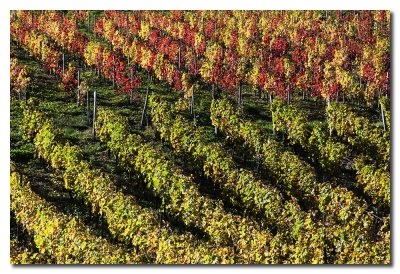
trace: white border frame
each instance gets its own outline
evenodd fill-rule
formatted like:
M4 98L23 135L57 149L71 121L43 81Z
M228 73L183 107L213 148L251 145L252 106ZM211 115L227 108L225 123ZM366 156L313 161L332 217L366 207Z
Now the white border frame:
M391 67L392 115L392 140L391 144L392 154L391 159L396 159L400 156L398 152L398 133L400 108L396 107L400 105L399 98L395 87L396 80L400 78L396 57L400 48L398 40L399 30L399 24L395 17L400 10L400 6L396 0L337 0L330 1L324 0L281 0L277 1L267 0L212 0L197 1L193 0L171 0L167 1L155 0L115 0L111 1L103 0L67 0L63 1L55 0L38 0L34 1L12 0L2 2L2 7L0 15L0 25L2 41L0 54L1 74L0 127L0 159L1 163L0 168L1 183L0 200L0 233L1 237L0 258L0 273L18 272L25 271L31 273L51 273L55 271L62 273L69 271L93 273L101 271L108 271L121 273L128 271L153 273L158 272L168 273L207 272L220 272L224 273L233 272L237 274L249 271L260 273L264 273L271 270L275 273L335 273L339 271L344 273L365 272L378 272L385 273L399 271L399 255L397 254L399 242L398 218L393 214L399 212L399 207L396 183L399 162L393 160L391 169L392 193L392 266L377 266L252 266L248 267L240 266L217 267L209 266L185 266L187 267L175 266L164 267L150 266L139 267L135 266L111 266L99 269L98 267L84 266L61 267L57 266L21 266L17 267L9 265L9 235L10 231L9 218L9 172L10 150L10 115L9 92L9 56L10 46L9 23L9 11L21 9L29 10L54 9L102 10L107 9L121 10L144 9L166 10L177 9L218 9L277 10L284 9L289 10L293 9L304 10L370 10L390 10L392 14L392 59Z

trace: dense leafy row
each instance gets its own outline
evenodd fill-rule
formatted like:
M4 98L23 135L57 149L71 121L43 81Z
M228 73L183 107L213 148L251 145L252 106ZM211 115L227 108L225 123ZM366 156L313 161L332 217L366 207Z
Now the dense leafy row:
M96 123L96 131L101 141L107 144L109 148L116 153L121 165L130 170L134 170L143 174L148 184L154 192L165 200L166 208L182 219L185 225L199 227L205 231L217 245L235 245L237 249L234 259L236 263L263 263L268 262L269 252L269 242L273 236L267 231L262 231L257 224L247 219L227 213L220 203L203 196L200 192L192 177L184 175L182 170L167 158L166 154L152 143L146 143L138 134L129 134L129 127L126 119L107 110L100 110Z
M24 25L20 20L13 20L10 22L11 32L11 37L31 55L43 63L50 72L54 72L61 80L60 87L63 91L72 92L77 83L76 76L76 67L71 64L64 66L67 64L60 65L62 53L60 51L45 35L41 34L35 30L28 24Z
M226 100L213 100L211 107L211 120L214 126L228 134L229 137L235 140L240 139L244 141L245 145L252 149L260 159L269 172L281 183L281 187L291 195L306 201L312 200L315 195L315 187L317 183L316 175L314 170L311 166L300 160L298 156L293 153L282 148L281 144L274 140L266 138L264 133L257 127L253 123L243 120L235 110L233 106Z
M372 197L375 203L389 207L390 203L390 169L389 165L390 159L390 131L384 131L371 125L367 118L358 116L347 106L343 104L338 104L332 103L327 108L327 119L330 127L336 132L338 136L342 137L351 144L359 148L363 155L355 159L355 168L357 172L357 184L364 189L367 194ZM388 107L388 101L382 98L381 105L384 111L388 114L386 119L388 127L390 128L390 111L387 111Z
M374 223L374 219L367 210L367 204L344 187L335 186L331 183L321 183L317 184L315 173L309 165L299 160L296 155L284 149L281 144L271 139L267 139L260 129L253 123L244 120L226 100L223 108L216 108L217 103L214 101L212 105L212 120L213 124L226 133L232 138L236 140L242 140L253 151L260 157L266 167L274 176L278 182L284 183L289 193L294 193L298 195L298 192L292 190L294 185L308 192L303 192L316 203L322 216L326 240L335 251L330 250L335 254L335 262L351 262L355 260L365 260L378 259L375 257L362 257L366 254L349 254L349 247L356 245L361 249L366 248L370 245L375 242L373 235ZM303 184L305 184L309 187L305 189Z
M42 253L38 253L35 249L35 247L31 247L27 248L24 249L20 247L17 240L10 240L10 264L46 264L46 263L50 264L54 262L50 259L49 259L47 255Z
M18 59L14 58L11 58L10 63L10 78L11 94L15 93L16 94L21 95L21 93L26 92L28 87L30 83L29 71L26 65L23 65L19 63Z
M290 98L291 93L300 91L329 100L335 96L338 100L340 92L352 98L364 98L368 106L383 94L389 94L390 45L389 38L390 15L384 11L349 12L325 15L321 12L206 12L177 12L161 14L157 12L136 12L129 16L121 12L106 11L104 17L100 17L95 24L95 31L112 43L116 51L120 50L135 63L166 81L178 90L182 89L185 79L195 79L201 77L204 82L219 86L226 91L241 89L242 84L247 83L255 86L266 93ZM76 54L83 55L88 40L77 31L77 22L90 14L73 12L73 16L66 16L62 12L47 11L39 13L19 11L18 15L25 26L40 29L48 34L63 47ZM105 72L107 78L117 80L120 90L132 90L137 84L137 78L128 77L122 62L115 62L118 54L112 54L101 64L96 61L96 66L108 66ZM182 56L181 63L186 63L188 70L183 74L179 65L175 65L178 54ZM342 35L338 35L336 24L342 25ZM93 51L94 56L103 53ZM136 37L125 34L133 33ZM374 28L377 23L380 27Z
M210 246L200 243L190 233L177 234L167 225L160 227L157 214L151 210L141 207L132 196L127 196L117 189L108 176L102 174L100 170L90 168L88 163L81 159L81 151L76 147L60 142L60 133L50 120L46 119L42 113L35 111L31 104L27 104L24 108L24 115L23 126L26 134L34 143L37 156L51 163L52 168L64 170L63 176L66 188L71 189L91 206L93 212L101 214L107 221L110 232L121 241L136 246L145 257L148 262L157 263L229 263L233 257L233 250L225 247L212 249Z
M118 32L112 20L102 17L97 22L95 30L96 34L97 34L108 42L112 44L115 50L121 51L124 55L127 58L138 67L142 68L155 76L158 80L165 81L177 90L182 90L182 74L175 63L169 61L158 49L151 46L147 40L143 41L137 37L132 37L124 32Z
M385 123L388 130L390 133L391 125L391 117L390 104L390 100L388 97L382 96L379 101L382 112L384 116Z
M290 93L301 91L310 95L326 99L339 98L339 92L350 98L364 98L370 105L381 93L389 93L390 87L388 73L390 66L390 14L385 11L353 11L349 12L305 11L176 11L162 13L155 11L105 11L106 25L100 17L98 25L102 27L107 25L111 39L117 44L122 44L126 39L125 33L133 34L152 47L160 48L160 53L166 60L176 63L181 54L181 68L184 64L189 74L202 77L203 81L220 87L226 91L232 91L244 83L255 86L264 92L287 97L290 101ZM175 85L181 79L173 79Z
M272 118L273 126L277 131L281 130L285 132L289 141L293 144L299 144L308 152L312 159L323 167L331 172L336 172L339 167L342 160L350 154L349 148L345 145L331 138L327 129L321 124L313 126L307 125L307 118L306 114L292 105L287 104L282 100L276 97L271 106ZM219 106L219 104L224 104L222 99L220 103L216 102L216 108L225 106Z
M286 250L281 254L286 258L285 263L323 263L323 244L321 240L321 234L317 232L319 228L317 224L312 222L310 215L302 211L296 201L284 201L279 191L275 188L258 180L251 171L237 167L232 157L218 144L206 142L205 133L196 128L181 116L173 117L172 106L153 95L150 100L153 124L160 133L162 138L170 141L173 147L178 151L189 152L203 167L205 175L221 186L224 195L229 198L231 202L258 216L262 217L271 226L278 228L278 233L274 239L272 246L278 250L282 248Z
M77 24L75 20L56 11L46 11L39 14L28 11L18 11L18 19L13 22L13 27L15 39L23 40L27 33L31 32L38 33L38 36L46 40L42 43L35 38L30 39L37 45L36 49L43 52L42 48L50 45L55 49L54 41L63 51L67 51L78 59L83 60L88 66L97 68L99 72L101 71L105 78L113 81L113 85L116 85L119 91L130 92L140 84L139 77L136 77L135 70L131 68L129 72L126 69L126 62L121 58L117 52L108 49L106 44L95 41L88 41L88 38L78 31ZM68 70L61 75L63 79L73 81L73 85L69 85L63 82L62 87L67 87L70 92L76 84L76 68L68 66ZM52 67L57 67L56 72L63 73L56 65L62 52L59 52L52 62ZM31 17L35 23L29 23L21 27L22 22L30 21ZM43 62L47 60L42 58Z
M15 215L17 220L30 234L34 235L34 240L40 254L22 254L17 257L15 263L29 263L36 262L36 257L40 263L45 258L39 259L45 254L53 258L56 263L67 264L67 263L82 264L101 264L141 263L142 259L133 252L111 244L104 239L92 235L89 229L85 227L80 219L57 212L57 209L51 204L40 197L31 190L29 184L26 179L20 182L20 175L16 172L12 170L10 179L11 207Z
M332 102L332 103L328 105L326 109L327 119L330 129L334 130L338 136L342 137L351 144L356 146L373 157L374 159L378 159L378 164L382 164L388 168L388 164L390 160L390 131L385 131L372 125L367 118L358 116L346 105Z
M36 148L38 156L50 160L54 168L58 168L62 167L67 169L66 173L68 173L68 168L72 168L70 166L66 166L67 163L78 157L76 148L72 147L71 151L67 148L70 148L68 144L66 145L67 149L61 147L63 145L58 145L54 148L51 142L58 138L59 133L48 121L42 114L31 109L28 115L24 115L23 122L26 133L26 138L31 140L33 139L37 140L38 139L33 137L38 133L36 129L42 126L42 131L38 134L48 135L43 137L42 149L40 146ZM89 173L82 167L83 176L89 177L86 183L90 183L92 178L96 182L97 182L95 173L101 173L97 170L93 170L93 172ZM76 184L83 182L84 181L77 180ZM119 223L113 220L112 224L117 224ZM68 159L64 159L61 157L71 157ZM76 173L79 171L79 167L78 170L71 171ZM127 234L128 228L123 232ZM111 182L103 182L111 185ZM81 194L85 192L85 190L81 190ZM80 192L75 188L78 186L76 185L74 190ZM142 214L143 219L147 218ZM109 211L109 216L113 215ZM47 130L43 130L44 126ZM103 199L100 195L99 199ZM73 188L74 186L70 186L68 187ZM156 219L153 215L153 220ZM73 176L70 173L69 176ZM85 194L81 195L85 197ZM93 200L89 201L93 203ZM103 205L107 207L107 204ZM124 208L124 205L120 206ZM131 233L131 236L135 233ZM116 229L117 233L118 229Z
M333 137L329 135L327 128L318 127L308 128L306 122L306 115L292 105L287 105L281 100L275 99L271 107L273 118L274 127L278 130L284 130L287 134L288 139L293 143L299 144L306 149L316 162L319 162L323 168L327 168L332 172L336 172L342 159L349 156L350 152L350 147L338 141L334 141ZM365 157L360 157L356 162L355 167L357 171L357 184L362 187L367 194L374 199L374 203L389 206L390 200L390 175L388 171L383 168L378 169L373 165L368 165L362 164L366 161L360 160ZM363 122L368 122L364 118Z
M21 22L17 20L13 21L13 19L10 23L10 28L11 38L15 40L20 46L24 46L31 56L33 56L39 60L43 62L48 70L55 71L58 67L58 63L60 59L60 54L45 36L40 34L37 32L32 30Z
M373 198L373 203L383 206L390 207L390 197L391 193L390 188L390 172L385 169L374 164L368 163L370 162L366 157L360 156L355 159L355 168L357 172L357 184L365 190L363 191Z

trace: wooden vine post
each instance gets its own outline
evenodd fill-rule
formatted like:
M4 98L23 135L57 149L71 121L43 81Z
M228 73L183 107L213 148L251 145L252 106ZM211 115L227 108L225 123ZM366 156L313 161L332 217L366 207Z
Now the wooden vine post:
M90 125L90 92L88 89L87 94L86 100L87 102L87 125Z
M113 54L113 74L112 85L114 89L115 87L115 57Z
M78 84L77 93L77 106L79 106L80 92L80 87L81 89L80 84L80 70L78 70L77 75L77 86Z
M94 15L93 18L93 32L95 35L94 29L96 21L96 15Z
M62 56L62 75L64 78L65 68L65 54L63 51Z
M273 135L276 135L275 127L274 118L274 114L275 113L271 112L272 118L272 125Z
M196 124L195 114L194 105L194 99L195 87L193 84L192 88L192 92L191 103L190 112L193 116L194 122ZM195 53L194 58L194 70L197 71L197 57Z
M383 102L381 100L381 93L379 90L378 97L378 111L380 114L382 121L383 126L383 130L386 131L386 125L384 109Z
M133 68L131 68L130 73L131 84L132 88L130 90L129 103L131 104L133 100Z
M242 84L240 81L238 89L238 107L241 108L242 100Z
M128 14L126 14L126 24L127 26L126 33L128 36L130 28L130 24Z
M195 101L193 100L195 100L194 95L195 91L195 87L193 85L192 89L191 108L191 114L193 115L194 123L195 125L196 123L196 119L194 105Z
M93 138L97 137L96 136L95 127L95 122L97 117L95 116L97 116L96 109L97 111L96 106L97 100L96 91L94 91L94 95L92 96L94 96L93 107L93 120L92 118L93 125L92 130Z
M180 71L181 67L181 41L179 41L178 57L178 68Z
M142 112L141 122L140 126L142 129L144 121L144 116L145 118L147 108L148 100L149 91L149 87L147 87L146 95L145 100L144 106Z
M380 107L381 112L381 116L383 124L383 128L385 132L386 131L387 125L386 125L384 109L383 105L380 100L381 95L380 94L379 92L379 99L378 99ZM386 82L386 91L385 95L387 99L388 89L388 80ZM389 74L387 71L386 75L387 79L389 79ZM390 117L389 118L390 120Z
M386 131L386 124L384 111L382 105L381 108L381 114L382 118L383 126L384 131Z
M88 19L87 24L88 24L87 28L87 32L90 32L90 12L88 12Z
M330 95L328 95L326 101L327 101L327 105L329 108L331 104L330 101ZM332 126L329 124L329 135L332 136L333 130ZM328 119L330 119L330 115L328 111Z
M216 98L215 87L215 83L213 83L212 86L212 99L215 100ZM214 132L216 136L218 133L217 126L214 126Z

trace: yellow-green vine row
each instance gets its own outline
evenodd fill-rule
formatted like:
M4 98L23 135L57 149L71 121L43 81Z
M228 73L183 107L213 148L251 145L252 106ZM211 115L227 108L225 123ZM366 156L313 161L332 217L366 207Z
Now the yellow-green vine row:
M35 111L33 105L28 103L24 108L24 118L23 122L25 133L34 142L37 156L49 162L54 169L64 170L63 176L66 189L71 189L91 206L93 212L101 214L107 221L110 232L121 241L133 245L138 248L140 253L145 255L149 263L172 263L176 264L191 263L233 263L233 249L228 247L214 248L198 241L190 233L177 234L166 223L162 228L157 215L154 211L141 207L135 199L131 196L124 195L107 176L102 174L101 170L91 169L88 163L82 159L80 150L76 147L60 141L60 133L50 120L46 119L42 113Z
M302 211L295 200L285 201L279 191L275 188L258 180L251 171L237 167L232 157L226 153L219 144L205 142L205 133L200 129L195 127L179 115L173 116L173 106L153 95L150 99L153 126L159 131L162 138L168 140L176 150L189 153L202 164L205 175L220 185L224 196L229 198L231 202L266 220L268 224L278 228L278 234L273 238L271 252L280 253L286 263L323 263L323 244L322 233L320 232L321 226L311 220L311 214Z
M268 262L269 252L269 243L272 238L271 232L262 231L258 224L247 219L225 212L221 203L201 195L192 177L184 175L182 170L171 161L167 157L163 151L152 144L144 141L139 134L129 134L129 125L125 117L115 114L109 110L100 110L96 122L96 131L100 140L107 144L108 148L117 154L120 165L129 170L133 170L142 174L154 193L165 199L166 207L182 220L186 225L198 227L208 233L214 243L218 245L234 245L237 249L234 260L239 263L263 263Z
M40 197L32 191L26 179L20 182L20 175L16 172L12 170L10 178L11 208L15 215L18 222L23 225L27 232L34 236L34 241L40 253L23 253L14 259L11 259L11 263L29 263L42 262L44 254L54 258L55 262L61 264L116 264L139 263L143 260L133 251L129 251L120 247L111 244L105 239L91 235L89 228L85 227L79 218L66 215L58 212L54 206Z
M323 227L323 236L329 248L325 251L330 259L338 263L352 262L358 260L372 261L378 259L370 254L366 256L363 252L358 253L360 257L354 258L357 253L349 253L355 245L360 249L377 244L374 233L374 219L372 212L368 212L368 207L365 201L355 196L355 194L343 187L334 186L333 182L317 183L316 173L311 166L299 159L297 155L284 149L281 144L274 140L267 138L263 131L253 123L243 119L229 102L225 101L224 107L215 108L216 102L214 101L211 108L211 117L213 125L217 127L235 140L242 140L262 161L268 171L272 173L278 182L284 185L288 192L299 198L305 196L315 203L321 215L321 220Z

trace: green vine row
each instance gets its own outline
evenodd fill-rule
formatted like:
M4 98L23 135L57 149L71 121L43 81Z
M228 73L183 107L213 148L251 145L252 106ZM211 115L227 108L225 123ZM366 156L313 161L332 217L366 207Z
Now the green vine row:
M21 248L16 240L10 240L10 264L16 265L17 264L50 264L55 263L47 255L42 253L38 253L35 249L35 247Z
M378 164L383 166L389 171L390 153L390 131L385 131L372 125L367 118L358 116L347 105L333 102L327 106L326 110L328 125L338 136L343 138L351 144L361 149L365 153L376 159ZM383 108L387 108L388 102L384 103L384 99L381 100ZM390 114L387 117L390 121Z
M356 158L354 162L357 175L357 185L363 188L365 193L373 198L373 203L382 206L389 208L390 206L390 197L391 193L390 188L390 173L385 168L379 167L375 164L368 163L367 157L360 156Z
M375 227L373 213L368 211L368 207L365 201L355 196L355 194L343 187L334 186L338 183L333 182L317 183L316 174L312 167L299 159L297 155L284 149L281 144L274 140L266 138L262 130L253 123L244 120L229 102L225 100L222 105L213 100L211 111L212 124L227 134L229 138L244 141L245 145L253 151L260 158L267 169L281 185L283 184L289 193L302 199L303 195L311 199L311 207L316 204L323 224L324 238L329 250L325 250L328 259L338 263L350 262L354 260L373 260L377 258L360 253L360 257L354 258L357 253L349 254L351 247L357 246L364 249L368 246L381 244L376 242L374 233ZM301 128L301 123L297 123Z
M384 131L371 125L366 117L357 117L353 111L346 105L333 103L326 109L328 122L331 128L335 130L338 136L345 138L350 143L362 149L362 155L356 158L354 162L357 175L357 185L363 188L364 192L372 198L374 203L384 207L390 207L390 170L389 166L390 158L390 131ZM387 110L389 102L386 97L382 97L380 101L383 109L388 115L386 115L388 128L390 128L390 114Z
M43 262L45 254L53 258L57 264L115 264L138 263L142 262L141 256L132 251L110 244L106 239L92 235L87 227L85 227L80 219L76 217L72 217L58 212L54 206L40 197L32 191L26 179L20 182L20 175L15 171L11 171L10 181L11 207L15 215L17 220L30 234L34 235L34 241L40 253L22 253L16 258L11 260L12 263L28 263Z
M43 114L35 110L32 102L28 101L28 105L23 105L24 120L23 125L26 135L33 139L37 155L50 163L53 168L63 170L63 175L65 187L73 190L76 195L83 198L91 207L93 212L101 214L107 221L109 230L119 241L134 245L139 250L139 254L144 254L147 261L151 263L185 264L190 263L232 263L233 251L227 247L215 248L197 241L192 234L187 233L179 234L175 233L172 228L165 224L161 227L156 213L140 206L136 200L131 196L124 195L107 176L102 174L101 170L91 169L88 163L82 159L80 150L76 147L62 141L60 132L51 121L45 118Z
M312 126L308 125L306 114L292 105L289 105L279 98L275 98L271 106L272 118L274 128L278 131L284 131L287 135L288 140L293 144L299 144L306 150L314 161L320 164L322 168L334 174L340 167L341 161L350 155L349 149L346 145L335 140L330 136L327 128L320 124ZM224 104L223 100L220 102L216 102L216 108L221 107L219 104Z
M329 136L328 130L318 126L311 129L306 124L307 119L305 113L297 109L292 105L288 105L282 100L276 98L272 104L271 109L273 116L273 124L277 130L284 130L287 134L289 140L293 143L299 144L306 149L316 162L319 162L323 168L326 168L332 172L337 172L340 165L340 161L350 155L350 147L340 142L333 140L333 137ZM356 184L362 188L366 194L370 196L375 204L388 207L390 202L390 174L382 168L377 168L373 165L362 164L366 161L361 156L355 163L355 168L357 172L357 179ZM385 97L380 98L383 106L388 103Z
M199 227L209 234L214 243L221 246L228 245L236 246L238 251L235 255L235 261L239 263L263 263L268 262L269 252L268 253L269 243L272 237L270 232L261 230L257 224L247 219L227 213L220 202L215 201L201 195L192 177L184 175L182 170L166 157L160 148L146 142L138 134L129 134L129 125L126 118L118 115L109 110L99 110L96 125L96 131L100 140L107 144L108 148L117 154L120 165L130 171L140 172L144 177L152 191L165 200L166 208L171 211L183 221L186 225Z
M288 194L308 202L313 202L315 195L315 188L317 184L317 178L314 169L309 165L299 159L297 155L287 150L283 149L281 144L274 140L264 137L267 135L262 130L253 123L242 119L239 114L227 100L213 100L211 107L211 120L213 125L226 134L228 138L235 140L243 140L246 146L252 150L275 179Z
M205 175L220 185L224 196L229 198L231 202L254 214L263 218L271 226L277 227L279 232L273 239L271 252L280 255L275 258L284 257L283 262L290 263L323 263L323 246L322 233L317 232L320 228L317 223L312 222L312 214L302 211L295 200L285 201L280 193L276 188L257 179L251 171L237 167L232 157L226 153L218 143L207 143L205 135L201 128L197 128L180 115L173 116L175 107L154 95L150 99L151 110L153 126L159 131L162 138L168 140L177 151L186 152L192 155L203 167Z

